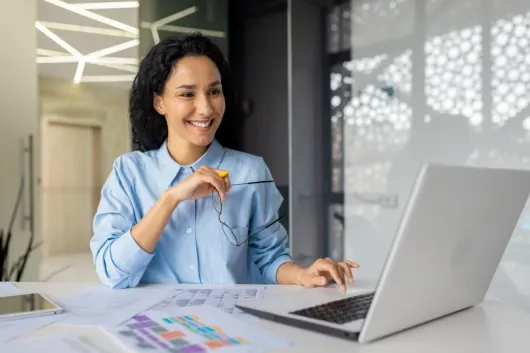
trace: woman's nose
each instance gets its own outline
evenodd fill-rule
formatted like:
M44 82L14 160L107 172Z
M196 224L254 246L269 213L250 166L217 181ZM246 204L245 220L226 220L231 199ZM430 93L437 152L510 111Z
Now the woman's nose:
M203 96L199 99L197 99L196 108L197 113L203 116L208 117L212 114L213 109L210 101L208 97Z

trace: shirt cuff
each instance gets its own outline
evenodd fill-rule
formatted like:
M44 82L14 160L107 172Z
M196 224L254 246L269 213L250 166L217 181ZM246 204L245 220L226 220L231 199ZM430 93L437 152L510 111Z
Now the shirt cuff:
M140 272L143 272L151 260L154 255L145 251L136 243L129 230L114 241L110 248L111 258L118 269L131 275L135 275Z
M279 284L277 283L277 279L276 277L278 268L283 264L287 262L293 262L292 258L288 255L282 255L278 257L270 264L269 265L264 272L263 276L266 284Z

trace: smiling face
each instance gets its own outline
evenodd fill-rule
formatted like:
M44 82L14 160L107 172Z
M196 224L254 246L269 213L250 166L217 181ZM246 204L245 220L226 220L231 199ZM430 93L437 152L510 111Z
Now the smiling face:
M214 62L205 56L189 56L181 59L176 63L167 81L163 93L159 96L155 96L153 104L156 110L167 119L168 131L168 139L180 144L186 143L199 147L206 147L211 143L220 124L225 111L225 101L222 91L221 76Z

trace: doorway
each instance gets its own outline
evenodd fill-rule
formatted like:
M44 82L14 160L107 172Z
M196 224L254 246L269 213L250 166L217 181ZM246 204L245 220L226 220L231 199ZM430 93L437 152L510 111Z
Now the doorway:
M87 119L50 116L42 119L42 168L42 177L41 181L42 195L42 221L43 257L89 252L89 242L92 235L92 222L99 201L101 186L101 122L96 119Z

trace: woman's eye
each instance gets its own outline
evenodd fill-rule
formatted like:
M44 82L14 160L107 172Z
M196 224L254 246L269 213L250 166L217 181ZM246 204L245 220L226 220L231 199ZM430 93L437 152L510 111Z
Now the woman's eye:
M221 93L221 90L219 89L213 89L211 92L212 95L217 95Z
M187 92L189 93L182 93L181 96L186 98L190 98L193 97L193 93Z

